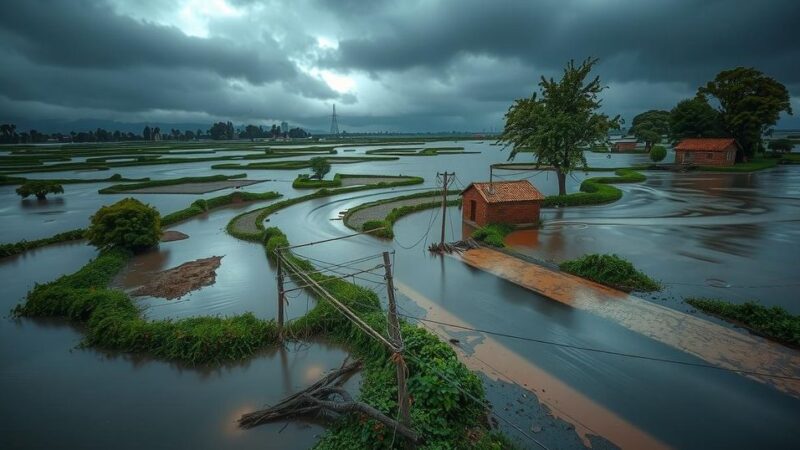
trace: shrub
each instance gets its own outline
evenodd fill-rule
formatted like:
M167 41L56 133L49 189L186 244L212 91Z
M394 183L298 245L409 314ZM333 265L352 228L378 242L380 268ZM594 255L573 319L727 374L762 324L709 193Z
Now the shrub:
M391 223L385 220L371 220L364 223L362 227L362 231L367 232L371 232L370 234L374 236L385 238L393 239L393 231Z
M651 160L656 163L662 161L666 157L667 153L666 149L662 146L656 144L651 150L649 155Z
M108 249L114 247L135 251L139 251L157 245L161 235L161 225L160 214L154 207L144 204L134 198L125 198L112 205L101 207L90 219L91 223L87 231L86 236L91 244L101 249Z
M313 173L312 178L315 178L319 180L322 180L326 174L331 170L331 165L326 158L322 157L316 157L309 159L310 167Z
M196 207L204 211L208 211L208 204L206 200L204 199L199 199L195 201L190 205Z
M563 262L558 266L564 271L604 284L627 291L638 291L647 292L660 290L661 286L657 282L638 270L627 260L612 254L589 254L580 258Z
M472 238L484 242L489 245L500 248L505 247L504 240L505 237L514 230L513 226L506 224L489 224L475 230L472 234Z
M16 193L23 198L27 198L31 195L35 195L39 199L45 199L47 194L51 193L56 194L60 194L64 192L63 185L49 181L36 181L32 180L26 182L16 189Z

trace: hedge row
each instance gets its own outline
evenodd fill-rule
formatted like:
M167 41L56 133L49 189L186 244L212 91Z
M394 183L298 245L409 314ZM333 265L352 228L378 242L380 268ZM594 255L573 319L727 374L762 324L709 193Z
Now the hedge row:
M332 180L320 180L312 179L306 174L299 175L293 182L292 187L296 189L327 188L335 188L341 186L344 178L386 178L395 179L399 182L403 182L403 185L411 185L423 183L424 179L420 177L407 176L375 175L342 174L336 173ZM401 184L392 184L398 186Z
M22 253L29 250L53 244L77 240L83 239L86 231L85 229L76 229L60 233L50 237L31 241L24 240L14 243L0 244L0 257L6 257Z
M595 177L584 180L581 184L580 189L581 192L563 195L554 195L546 197L542 203L542 207L556 207L573 206L594 205L613 202L619 200L622 196L622 191L611 185L618 183L634 183L646 180L646 176L631 169L621 168L615 171L616 177Z
M689 298L685 302L703 311L730 321L741 324L756 333L777 341L797 347L800 346L800 315L793 315L781 307L766 307L754 302L746 302L742 304L735 304L719 300L703 298Z
M119 184L110 186L97 191L102 194L110 194L121 193L144 188L177 185L187 183L207 183L242 178L244 178L248 175L245 173L230 175L219 175L196 177L185 177L173 179L155 180L138 183L128 184Z

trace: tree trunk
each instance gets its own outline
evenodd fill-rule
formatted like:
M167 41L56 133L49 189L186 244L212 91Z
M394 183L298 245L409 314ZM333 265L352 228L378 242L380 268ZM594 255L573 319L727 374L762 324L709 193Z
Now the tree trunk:
M556 173L558 180L559 191L559 195L566 195L566 173L561 170L563 169L559 168L556 168Z

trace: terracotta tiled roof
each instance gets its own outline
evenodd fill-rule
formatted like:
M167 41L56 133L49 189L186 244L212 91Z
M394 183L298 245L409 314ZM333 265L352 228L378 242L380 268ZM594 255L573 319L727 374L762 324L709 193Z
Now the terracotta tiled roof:
M690 138L681 140L675 147L675 150L690 151L708 151L712 152L717 151L723 151L733 144L735 146L735 140L731 138Z
M488 183L489 182L477 183L472 183L464 189L463 193L474 187L483 198L489 203L515 202L522 201L532 201L541 200L545 198L528 180L520 180L518 181L507 181Z

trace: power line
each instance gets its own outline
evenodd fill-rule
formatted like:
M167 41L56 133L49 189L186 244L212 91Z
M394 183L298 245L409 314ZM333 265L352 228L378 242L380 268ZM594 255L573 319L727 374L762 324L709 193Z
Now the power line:
M562 343L541 339L521 336L500 332L469 327L435 320L421 318L405 314L398 314L401 316L422 321L465 330L502 337L572 349L599 353L622 357L653 361L696 367L712 369L729 372L764 377L789 380L794 381L800 381L800 377L771 374L740 369L733 369L706 364L655 357L595 348L581 346L572 344Z

